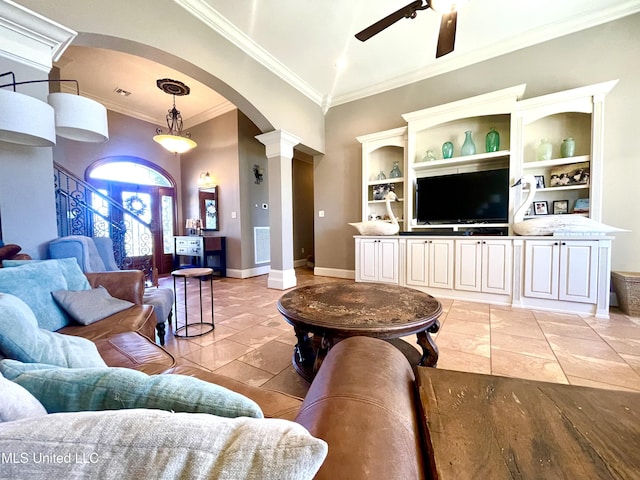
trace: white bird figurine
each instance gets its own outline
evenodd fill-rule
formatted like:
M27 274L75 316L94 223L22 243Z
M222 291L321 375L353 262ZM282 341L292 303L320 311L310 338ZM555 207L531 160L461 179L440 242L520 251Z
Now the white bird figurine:
M397 195L393 191L389 191L385 196L385 200L387 213L392 222L389 222L381 220L375 220L363 222L349 223L349 224L356 228L361 235L367 235L371 236L382 235L396 235L399 231L399 225L390 205L390 201L398 201Z
M532 175L525 175L513 185L528 185L529 191L525 200L515 213L512 226L514 233L518 235L539 236L567 233L570 234L574 233L591 234L600 234L623 231L629 231L601 223L584 216L572 214L552 215L546 215L524 220L525 213L532 203L536 192L536 178Z

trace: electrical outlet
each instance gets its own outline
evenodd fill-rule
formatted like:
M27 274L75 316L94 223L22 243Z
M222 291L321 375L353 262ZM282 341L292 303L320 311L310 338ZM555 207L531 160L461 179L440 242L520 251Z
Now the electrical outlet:
M238 216L237 215L235 211L232 211L231 214L231 218L234 219Z
M318 213L318 216L321 218L325 217L325 212L324 210L320 210Z
M301 249L301 253L304 254L305 253L305 249L303 246Z

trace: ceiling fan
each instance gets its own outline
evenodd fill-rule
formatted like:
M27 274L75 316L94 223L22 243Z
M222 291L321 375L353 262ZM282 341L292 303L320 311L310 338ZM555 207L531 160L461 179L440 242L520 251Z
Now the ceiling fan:
M424 10L430 8L434 10L443 12L441 22L436 53L436 59L454 51L457 17L457 10L466 0L455 1L449 0L416 0L366 28L354 36L359 40L365 41L404 18L416 18L418 10Z

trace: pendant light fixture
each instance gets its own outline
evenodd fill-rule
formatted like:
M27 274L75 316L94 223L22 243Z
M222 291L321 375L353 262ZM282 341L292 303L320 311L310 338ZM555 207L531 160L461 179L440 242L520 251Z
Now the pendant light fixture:
M197 146L196 142L191 140L189 132L182 133L183 123L180 112L176 109L175 100L175 96L187 96L190 92L190 88L183 83L176 80L166 79L159 79L157 82L157 87L167 94L173 95L173 107L168 112L166 118L168 129L168 134L163 134L161 127L156 130L157 135L153 136L153 140L160 144L167 150L175 154L182 154L192 149Z
M29 146L50 147L56 144L56 136L76 141L98 143L107 141L109 137L106 107L95 101L79 95L79 83L75 80L45 79L16 82L14 72L0 73L0 77L11 76L12 82L0 85L0 141ZM34 97L16 92L16 86L37 83L55 83L72 82L76 87L76 93L49 93L46 103Z

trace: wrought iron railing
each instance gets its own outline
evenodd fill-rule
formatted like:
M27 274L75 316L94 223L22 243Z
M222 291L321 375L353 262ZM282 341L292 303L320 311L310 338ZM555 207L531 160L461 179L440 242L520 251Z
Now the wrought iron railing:
M141 269L149 279L155 268L153 253L153 237L150 225L109 197L89 184L79 179L72 173L60 165L54 163L54 174L58 233L60 237L72 235L81 235L91 237L110 237L113 243L115 261L120 269Z

